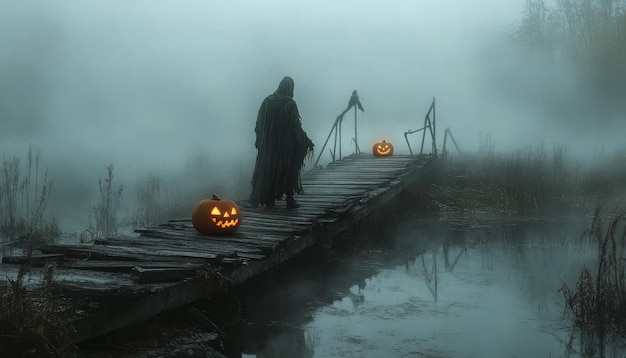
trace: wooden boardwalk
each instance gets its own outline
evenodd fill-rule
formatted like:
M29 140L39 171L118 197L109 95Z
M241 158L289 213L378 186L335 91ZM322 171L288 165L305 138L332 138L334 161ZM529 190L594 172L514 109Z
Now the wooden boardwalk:
M335 238L376 213L382 206L396 198L407 188L418 183L430 169L433 162L428 156L407 156L375 157L370 154L359 154L344 158L323 169L316 169L303 174L302 181L305 193L296 197L301 206L297 209L287 209L284 202L277 202L274 208L253 208L240 203L242 222L237 232L227 236L202 236L195 231L189 219L171 220L158 226L136 229L137 235L126 235L97 240L91 244L49 245L40 248L41 253L32 258L42 264L55 263L55 282L63 292L71 311L70 327L75 342L80 342L150 318L166 310L178 307L213 294L228 285L237 285L268 270L293 257L318 241ZM4 257L3 262L10 264L24 262L18 257Z

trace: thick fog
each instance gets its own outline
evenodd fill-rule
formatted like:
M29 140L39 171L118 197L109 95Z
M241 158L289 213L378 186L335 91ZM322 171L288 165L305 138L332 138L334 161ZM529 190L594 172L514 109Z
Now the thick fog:
M366 1L120 1L24 1L0 0L0 151L5 156L22 155L31 146L37 147L57 191L53 196L79 196L96 188L108 164L114 164L116 178L131 187L137 179L155 172L184 179L178 185L204 183L208 193L220 188L237 199L247 195L254 157L254 125L261 100L274 91L285 74L295 79L295 97L307 132L319 151L337 115L344 109L353 90L357 90L366 112L359 114L359 146L365 150L382 138L395 143L397 153L409 153L403 137L404 130L420 128L433 97L437 98L437 117L440 145L444 128L449 126L463 151L476 151L480 134L492 137L499 151L533 143L562 143L582 152L619 145L614 127L590 130L595 116L613 116L612 112L600 113L602 109L563 65L537 66L511 47L508 36L522 12L524 0ZM348 142L353 133L353 112L344 121L344 154L355 150Z

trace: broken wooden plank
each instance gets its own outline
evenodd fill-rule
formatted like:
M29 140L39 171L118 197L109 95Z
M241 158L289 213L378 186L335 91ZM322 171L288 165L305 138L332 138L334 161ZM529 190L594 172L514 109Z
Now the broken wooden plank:
M134 267L132 271L133 276L135 276L137 282L142 284L160 282L175 282L187 277L191 277L197 275L198 271L197 269L180 267L170 268L150 268Z
M65 260L65 254L34 254L32 255L20 255L2 256L2 263L11 264L26 264L39 267L43 266L49 263L53 263Z
M68 269L89 270L105 272L130 273L136 268L148 269L169 268L180 268L197 270L205 267L206 263L191 263L180 260L178 261L145 261L141 262L133 261L114 261L92 260L74 260L61 263L60 266Z

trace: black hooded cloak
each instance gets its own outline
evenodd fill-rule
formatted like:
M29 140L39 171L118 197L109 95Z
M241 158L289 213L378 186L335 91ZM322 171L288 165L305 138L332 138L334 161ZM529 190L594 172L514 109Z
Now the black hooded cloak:
M275 92L264 99L259 110L255 129L256 135L255 145L258 151L255 167L252 179L252 193L249 201L254 205L272 203L277 199L281 199L284 193L289 197L302 192L300 181L300 171L307 155L313 148L313 144L301 126L301 120L296 103L293 99L294 81L289 77L285 77L280 83L278 88Z

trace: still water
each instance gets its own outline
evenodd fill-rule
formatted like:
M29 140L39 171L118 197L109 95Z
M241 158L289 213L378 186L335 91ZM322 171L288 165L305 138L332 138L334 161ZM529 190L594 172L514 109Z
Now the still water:
M596 245L581 234L591 223L591 217L511 219L455 216L420 219L404 218L390 234L387 247L368 248L344 258L329 269L323 269L324 264L311 263L308 269L289 269L273 278L273 287L251 292L245 302L250 328L242 357L626 357L626 346L621 340L605 337L601 340L591 332L576 330L565 310L563 295L559 291L564 282L573 288L583 265L595 269Z

